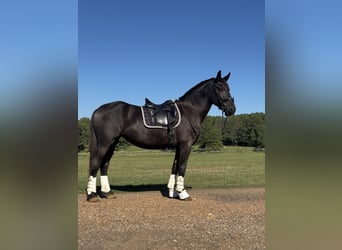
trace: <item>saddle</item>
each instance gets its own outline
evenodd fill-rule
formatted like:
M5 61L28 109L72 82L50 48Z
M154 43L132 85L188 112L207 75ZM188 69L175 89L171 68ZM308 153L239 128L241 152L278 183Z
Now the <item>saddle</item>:
M173 100L168 100L161 104L156 104L152 102L147 98L145 98L145 105L141 107L142 112L142 116L144 124L147 128L154 129L167 129L168 135L168 140L169 144L174 145L175 141L175 135L174 128L178 127L181 121L181 115L177 105Z
M159 128L166 129L170 130L177 127L180 123L181 117L177 104L172 100L168 100L161 104L156 104L152 102L147 98L145 98L145 105L141 107L144 124L147 128Z

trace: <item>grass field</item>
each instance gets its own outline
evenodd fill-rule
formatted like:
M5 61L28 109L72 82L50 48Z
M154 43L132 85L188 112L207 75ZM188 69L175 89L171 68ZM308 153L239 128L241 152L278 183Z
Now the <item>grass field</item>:
M265 185L265 152L254 152L253 148L243 147L225 147L224 151L218 152L202 153L192 152L189 159L185 180L185 185L194 188L218 188L241 187L261 187ZM166 186L169 177L174 156L174 152L170 151L166 152L155 150L144 150L139 148L131 147L125 152L116 152L111 161L108 173L109 180L114 190L127 190L120 187L130 187L139 190L146 188L147 190L156 187ZM85 192L88 178L88 171L89 153L79 153L78 158L78 189L81 193ZM97 184L100 185L98 180Z

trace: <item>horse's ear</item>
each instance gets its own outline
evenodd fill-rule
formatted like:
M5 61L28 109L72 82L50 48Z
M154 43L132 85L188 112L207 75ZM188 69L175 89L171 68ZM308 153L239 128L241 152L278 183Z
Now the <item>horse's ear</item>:
M227 82L230 76L231 72L230 72L224 77L222 78Z
M217 81L221 80L221 70L219 71L218 72L215 80Z

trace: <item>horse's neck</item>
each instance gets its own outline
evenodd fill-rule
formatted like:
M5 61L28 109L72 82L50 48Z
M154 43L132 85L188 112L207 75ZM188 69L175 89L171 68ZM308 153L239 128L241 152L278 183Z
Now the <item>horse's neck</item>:
M212 104L208 96L207 96L202 93L196 93L198 94L190 99L192 100L184 100L184 103L188 112L191 114L192 119L201 125L201 124L207 115L212 105Z
M198 118L202 124L203 119L204 120L208 113L212 105L212 104L209 100L209 98L203 98L199 101L200 102L195 104L196 110L194 110L195 113L198 112Z
M210 98L210 94L212 85L210 80L208 80L201 83L200 83L191 89L185 94L180 98L180 100L186 110L186 116L190 116L192 121L196 123L196 127L201 127L201 124L207 115L212 105L211 99Z

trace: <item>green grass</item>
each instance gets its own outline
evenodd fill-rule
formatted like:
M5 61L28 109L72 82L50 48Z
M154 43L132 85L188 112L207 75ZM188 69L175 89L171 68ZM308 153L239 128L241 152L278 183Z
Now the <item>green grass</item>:
M260 187L265 185L265 152L254 152L253 148L239 147L226 147L223 151L219 152L203 153L192 152L189 159L185 180L185 185L194 188L217 188L240 187ZM142 187L159 187L167 184L174 156L174 152L164 152L156 150L146 150L130 147L129 150L122 152L116 152L111 161L108 173L110 184L115 186L114 189L120 189L120 186L138 186L138 189L145 189ZM89 153L79 153L78 158L78 188L79 192L84 192L87 185Z

